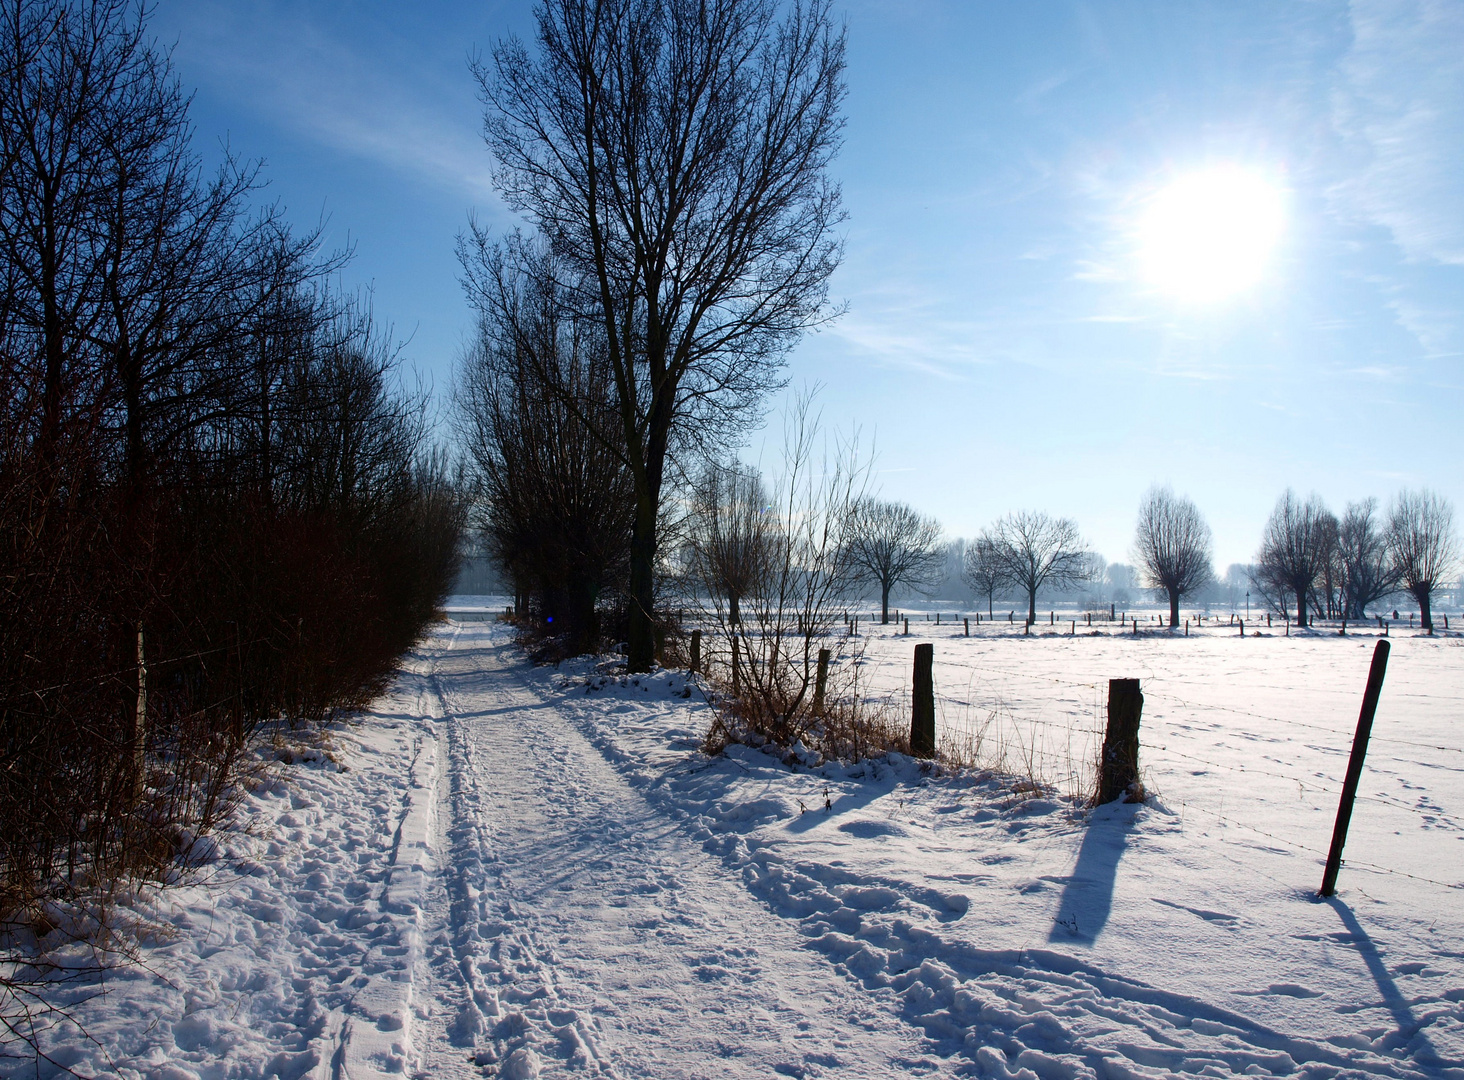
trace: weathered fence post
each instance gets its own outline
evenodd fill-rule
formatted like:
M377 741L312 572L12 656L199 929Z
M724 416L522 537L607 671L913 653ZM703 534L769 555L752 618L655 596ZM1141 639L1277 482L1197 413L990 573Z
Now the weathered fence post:
M1139 790L1139 731L1143 702L1139 679L1110 679L1107 712L1107 725L1100 763L1100 773L1096 803L1101 805L1123 796L1135 796Z
M970 620L968 616L964 621L965 632L965 636L968 637L970 636ZM979 614L978 617L977 615L979 625Z
M909 635L909 621L907 616L903 621L904 633L905 637Z
M1135 616L1132 621L1133 631L1134 636L1138 636L1137 620Z
M1111 603L1110 608L1110 622L1114 621L1115 615L1116 604Z
M1239 622L1239 637L1240 635L1243 639L1245 635L1244 625L1244 621L1242 618Z
M813 708L814 713L821 716L824 712L828 670L831 652L829 648L819 648L818 657Z
M690 650L690 669L693 674L699 673L701 665L701 643L702 631L694 628L691 635Z
M935 722L933 676L933 645L928 643L915 645L914 661L911 732L910 739L912 754L917 757L933 757L935 752Z
M1071 636L1075 636L1075 618L1071 622L1070 632Z
M1344 846L1376 709L1385 673L1390 646L1387 640L1379 640L1375 647L1342 792L1320 893L1325 898L1334 894Z

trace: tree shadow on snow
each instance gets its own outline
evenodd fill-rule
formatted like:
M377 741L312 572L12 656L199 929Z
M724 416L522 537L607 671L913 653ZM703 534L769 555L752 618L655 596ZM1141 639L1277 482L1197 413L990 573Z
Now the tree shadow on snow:
M1049 942L1094 942L1110 916L1118 863L1124 852L1139 804L1114 803L1094 811L1079 849L1075 866L1066 880L1048 938Z

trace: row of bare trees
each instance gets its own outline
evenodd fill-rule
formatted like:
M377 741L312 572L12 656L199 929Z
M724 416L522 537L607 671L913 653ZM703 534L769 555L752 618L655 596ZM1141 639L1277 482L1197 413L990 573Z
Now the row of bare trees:
M1457 567L1459 552L1450 504L1428 490L1405 490L1396 495L1385 517L1372 497L1348 505L1340 521L1315 493L1303 500L1289 488L1278 500L1266 524L1252 579L1261 596L1277 611L1294 616L1299 626L1306 626L1311 615L1358 620L1366 618L1366 609L1399 590L1408 591L1418 605L1422 625L1431 632L1433 596Z
M295 234L276 208L256 206L257 167L231 158L210 172L193 148L187 96L148 33L144 8L124 0L7 0L0 9L0 691L0 937L57 922L56 905L102 895L122 876L164 873L220 809L239 753L257 722L281 715L315 718L363 701L384 683L450 586L464 507L441 457L429 451L423 398L401 388L397 352L363 306L326 287L345 257L320 252L315 234Z

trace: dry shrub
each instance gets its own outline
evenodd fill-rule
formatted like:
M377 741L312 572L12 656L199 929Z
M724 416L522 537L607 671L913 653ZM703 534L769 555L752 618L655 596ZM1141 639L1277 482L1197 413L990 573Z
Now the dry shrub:
M810 677L806 686L800 664L790 664L783 686L773 681L749 690L740 671L735 694L730 664L730 648L713 656L703 653L707 682L713 689L714 719L703 741L703 751L716 755L735 742L760 747L771 745L792 752L798 744L827 760L852 763L891 752L909 753L909 711L893 696L871 698L865 694L860 678L864 642L856 638L824 639L832 653L823 708L816 708ZM810 651L816 656L817 645Z

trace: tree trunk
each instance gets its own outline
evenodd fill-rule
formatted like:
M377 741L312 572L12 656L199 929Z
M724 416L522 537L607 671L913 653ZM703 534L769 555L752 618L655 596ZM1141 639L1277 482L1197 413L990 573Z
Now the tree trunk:
M1172 629L1178 625L1179 617L1180 593L1174 589L1169 589L1170 616L1170 628Z
M881 584L881 591L882 615L882 624L889 624L889 594L890 590L888 585Z
M1037 591L1035 587L1028 588L1029 598L1029 609L1027 619L1029 625L1035 623L1035 599Z
M650 672L654 661L655 647L653 627L654 597L654 567L656 518L654 501L644 500L637 508L630 548L630 575L629 588L630 600L627 666L630 673Z
M1421 587L1413 591L1414 596L1419 606L1421 625L1424 629L1432 632L1433 626L1431 616L1431 590Z
M1296 622L1297 628L1302 628L1307 625L1306 612L1306 596L1304 587L1298 587L1296 591L1296 597L1298 602Z

